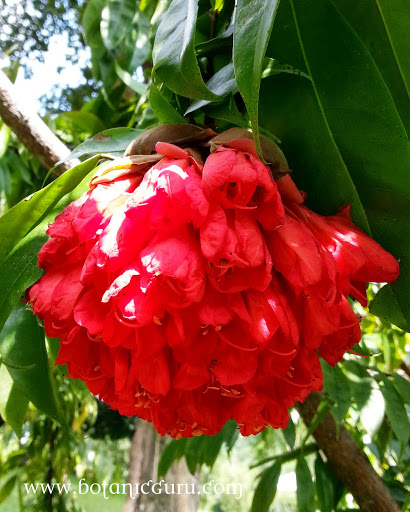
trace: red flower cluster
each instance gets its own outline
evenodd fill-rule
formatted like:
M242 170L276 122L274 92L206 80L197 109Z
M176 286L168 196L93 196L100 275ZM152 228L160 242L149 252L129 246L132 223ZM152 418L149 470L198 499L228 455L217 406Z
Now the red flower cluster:
M333 366L361 339L359 321L348 302L349 295L366 305L366 282L392 282L398 275L398 264L392 256L352 224L347 206L337 216L323 217L309 210L289 174L275 182L268 167L260 162L249 139L236 139L217 148L202 165L190 152L168 143L157 143L158 161L142 175L129 169L100 174L90 183L90 190L61 213L47 231L51 238L42 248L37 262L46 274L29 289L28 296L34 311L44 322L47 335L62 339L57 364L67 364L69 376L82 379L93 393L124 415L137 415L153 423L160 434L175 437L217 433L228 419L235 418L243 435L256 434L268 426L284 428L288 421L288 408L323 386L319 355Z

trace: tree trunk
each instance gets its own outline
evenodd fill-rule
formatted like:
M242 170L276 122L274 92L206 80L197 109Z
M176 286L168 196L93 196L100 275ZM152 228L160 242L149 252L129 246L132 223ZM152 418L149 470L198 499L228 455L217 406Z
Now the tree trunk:
M167 475L164 479L168 485L168 492L172 491L170 484L183 484L180 494L166 494L164 485L160 486L162 491L159 495L152 491L152 484L158 482L157 469L161 452L167 440L160 436L149 422L137 418L137 425L130 449L130 459L129 482L132 486L133 497L128 495L122 512L195 512L198 507L199 497L197 493L198 487L198 480L190 474L183 458L173 464ZM141 492L141 484L148 483L144 488L144 492ZM135 494L137 484L139 493ZM175 492L179 491L175 485ZM188 488L189 495L186 491Z

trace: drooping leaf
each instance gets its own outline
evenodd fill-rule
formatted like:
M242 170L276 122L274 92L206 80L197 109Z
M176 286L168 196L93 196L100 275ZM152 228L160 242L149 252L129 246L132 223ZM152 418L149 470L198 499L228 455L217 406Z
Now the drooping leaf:
M332 367L324 361L321 361L323 374L323 386L325 390L334 403L332 410L332 412L338 422L341 422L345 417L349 409L351 401L351 394L349 382L339 365Z
M363 366L356 361L349 360L343 362L343 366L346 372L346 375L349 381L349 386L352 393L352 397L360 410L369 402L372 388L372 379Z
M0 413L3 418L11 427L18 437L20 437L23 423L25 418L29 400L13 381L6 367L3 363L0 367Z
M100 30L103 41L107 49L112 50L116 48L126 36L127 32L127 27L130 27L135 13L136 4L135 0L108 0L102 11L101 17Z
M17 477L20 472L21 474L21 468L15 468L0 479L0 504L6 500L13 490L17 481Z
M180 459L184 454L188 438L182 438L178 440L173 439L165 446L161 453L157 471L158 473L158 478L165 477L173 462Z
M194 50L194 35L198 9L198 0L173 0L159 26L156 35L153 52L153 61L156 66L156 72L163 83L170 89L180 95L195 99L218 100L218 96L212 93L206 86L203 80Z
M315 460L315 485L319 508L321 512L333 512L334 492L332 479L328 475L329 469L328 465L324 463L319 453Z
M387 377L380 373L378 379L380 382L380 388L385 401L386 414L399 441L404 445L408 442L410 435L410 428L406 411L403 403L399 394L393 385Z
M277 462L262 472L260 480L256 488L253 499L251 508L251 512L268 512L270 506L274 500L276 494L278 481L281 471L281 462Z
M267 0L263 2L256 0L238 0L236 7L233 46L233 63L237 85L247 107L253 131L258 154L261 154L259 140L258 111L259 93L263 62L278 5L278 0Z
M405 402L410 405L410 381L406 379L400 375L394 372L393 376L394 384Z
M51 375L46 349L44 331L38 324L31 311L21 304L13 310L0 335L0 351L4 363L7 367L12 378L30 401L39 409L63 424L65 420L57 394L54 382Z
M410 240L406 234L410 229L407 213L410 203L409 147L405 131L390 94L369 52L330 0L318 0L313 9L306 9L305 2L298 0L284 0L280 5L269 48L269 55L306 72L312 77L312 83L281 74L263 82L261 100L264 106L261 116L262 125L279 136L283 143L283 149L294 171L293 176L300 187L308 192L308 205L320 213L335 213L340 205L351 203L354 222L371 235L386 249L401 260L401 276L392 287L396 303L391 303L388 312L386 298L389 288L383 287L381 298L373 303L373 313L388 319L395 318L395 323L407 329L410 316Z
M385 412L385 401L379 387L376 382L372 379L369 399L363 407L361 407L360 414L360 419L368 433L373 436L377 433L383 423Z
M101 14L105 6L105 0L89 0L87 3L81 20L86 42L91 49L91 61L94 75L97 79L101 79L101 73L100 69L101 61L106 51L101 34L100 29Z
M292 418L290 415L288 424L286 429L283 430L283 434L288 445L291 450L294 446L296 438L296 433L295 426L293 422Z
M302 455L298 460L296 466L297 494L298 512L315 512L314 490L314 486L309 468L305 459Z
M19 203L5 213L0 219L0 237L2 241L0 248L0 265L4 260L13 248L39 220L48 211L66 194L76 187L79 183L96 165L99 157L93 157L66 172L47 186Z

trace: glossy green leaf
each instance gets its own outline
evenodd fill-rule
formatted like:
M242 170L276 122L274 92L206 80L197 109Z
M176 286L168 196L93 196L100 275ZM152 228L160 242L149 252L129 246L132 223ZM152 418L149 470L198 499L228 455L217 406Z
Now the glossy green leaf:
M388 378L384 374L379 374L378 380L380 381L380 389L384 397L386 414L391 424L392 428L398 439L402 444L406 444L408 442L410 435L410 427L406 411L404 405L398 392Z
M103 41L107 49L112 50L116 48L126 36L127 32L127 27L131 26L135 11L136 5L135 0L107 0L106 4L102 11L101 17L100 30Z
M222 68L212 76L210 80L206 84L209 89L217 95L222 97L228 94L237 90L237 86L234 71L233 64L231 63ZM187 110L185 114L192 112L199 109L210 103L209 101L204 100L200 100L192 103L190 107Z
M403 399L407 404L410 404L410 381L406 379L400 375L394 372L393 376L394 384L396 388L399 392Z
M131 141L143 132L144 130L122 127L108 129L85 141L75 148L65 160L69 160L87 155L106 153L116 156L121 156Z
M54 382L51 375L46 349L44 331L40 326L30 310L21 304L14 309L6 323L0 335L0 352L5 365L14 381L27 397L36 407L61 423L64 423L64 419Z
M170 89L180 95L195 99L218 100L218 96L212 93L206 86L201 75L194 49L194 35L198 9L198 0L173 0L162 20L157 30L153 52L154 65L157 65L156 72L163 83Z
M334 403L332 410L332 413L339 422L344 419L349 409L351 401L351 393L349 381L338 364L332 367L324 361L321 361L323 374L323 386L325 390Z
M34 194L25 199L6 212L0 219L0 237L2 241L0 248L0 263L2 263L12 249L37 222L49 210L66 194L76 187L79 183L96 165L99 157L93 157L66 172L47 186Z
M165 96L163 95L154 82L151 82L149 94L149 102L154 113L160 122L161 123L186 123L187 119L182 116L171 104Z
M410 134L410 110L409 91L410 69L409 62L402 53L410 28L409 23L410 18L408 14L409 9L407 0L394 0L394 2L379 0L334 0L337 7L354 29L371 54L393 98L399 114L408 134ZM398 52L394 48L398 46Z
M392 287L396 303L388 303L396 312L396 324L405 327L410 316L410 240L407 234L410 230L408 215L410 199L409 147L405 131L390 94L367 49L330 0L317 0L314 8L308 10L302 0L284 0L280 5L269 48L269 55L306 72L312 77L312 83L281 74L263 81L261 96L264 108L261 112L261 125L279 136L283 143L283 150L294 172L293 176L299 186L308 193L308 205L320 213L335 213L340 205L351 203L354 222L373 236L386 249L401 261L401 276ZM386 302L376 298L373 307L374 313L389 319L394 317L392 311L387 311Z
M329 466L325 463L323 461L319 453L315 460L315 485L316 493L318 500L319 510L322 512L333 512L334 494L333 483L331 479L328 474L329 470Z
M229 94L238 92L238 88L232 62L222 68L212 76L210 80L206 84L209 89L216 94L223 97ZM264 58L261 79L280 73L288 73L298 75L310 79L306 73L296 69L289 65L280 63L274 59L268 58ZM186 114L192 112L208 105L215 111L215 118L220 119L225 119L232 122L242 127L241 120L233 119L228 119L217 115L218 110L223 109L226 104L222 105L219 103L213 103L209 101L201 100L192 103L190 107L187 109Z
M268 512L276 494L278 481L281 471L281 464L278 462L273 465L262 472L260 480L256 488L253 499L251 508L251 512Z
M314 489L314 485L312 480L312 476L306 461L303 456L298 459L296 466L297 493L298 512L315 512Z
M258 116L259 91L262 73L263 61L271 32L276 11L279 4L278 0L267 0L263 2L256 0L238 0L236 6L233 46L233 62L237 84L248 111L258 152L261 155L259 139Z

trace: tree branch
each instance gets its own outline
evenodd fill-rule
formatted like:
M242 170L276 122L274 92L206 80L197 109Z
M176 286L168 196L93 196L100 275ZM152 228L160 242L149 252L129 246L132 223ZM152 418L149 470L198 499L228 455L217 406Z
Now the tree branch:
M333 417L329 412L313 433L315 439L319 447L325 454L329 463L337 477L352 494L363 512L400 512L400 509L360 448L343 425L341 425L337 436L336 423ZM303 404L297 404L297 409L306 425L310 425L316 413L322 397L320 393L312 392Z
M55 166L57 162L67 157L70 153L70 149L55 136L52 132L36 113L31 105L27 104L24 98L18 97L13 85L1 69L0 72L0 116L6 125L8 125L18 138L34 156L38 158L45 167L49 169ZM64 163L59 166L60 173L67 170L73 166L73 161Z

